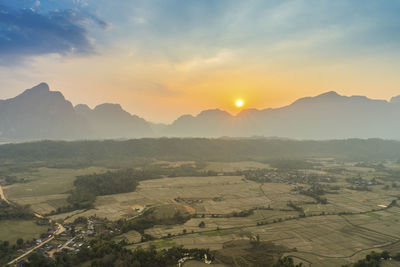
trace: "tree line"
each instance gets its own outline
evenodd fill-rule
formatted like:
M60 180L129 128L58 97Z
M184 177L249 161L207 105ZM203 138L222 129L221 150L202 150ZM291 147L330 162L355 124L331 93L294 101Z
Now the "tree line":
M28 261L22 266L27 267L67 267L78 266L83 263L87 262L91 262L90 266L95 267L139 266L151 266L155 267L176 266L178 260L184 257L191 257L196 260L203 260L206 254L208 259L214 259L208 249L186 249L182 247L175 247L168 249L158 250L153 246L147 249L138 248L134 250L129 250L125 248L120 244L110 241L99 239L93 239L90 243L90 247L82 247L80 251L76 254L69 254L65 253L61 255L56 256L54 260L47 258L37 253L33 253L28 257Z
M33 218L33 214L28 205L23 206L19 205L16 205L16 204L12 206L8 204L8 203L1 199L0 200L0 220L23 219L29 219Z
M145 159L155 159L173 161L191 160L208 161L239 161L243 160L266 161L277 159L299 159L313 157L334 157L342 159L361 160L382 160L389 159L396 160L400 159L400 142L380 139L354 139L321 141L273 140L265 138L242 138L221 138L217 139L195 138L146 138L122 141L76 141L72 142L60 141L46 141L16 144L8 144L0 145L0 163L5 164L20 163L34 163L40 166L66 167L71 168L75 166L79 167L90 166L108 163L119 166L123 162L131 164L135 162L141 162ZM305 167L304 162L293 162L288 165L283 165L279 162L277 167L286 168L291 168L295 165Z

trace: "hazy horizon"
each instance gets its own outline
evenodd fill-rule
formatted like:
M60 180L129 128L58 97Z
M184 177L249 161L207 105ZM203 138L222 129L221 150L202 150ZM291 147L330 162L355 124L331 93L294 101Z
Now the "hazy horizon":
M195 115L187 114L180 114L172 123L163 125L155 123L128 112L119 103L104 103L92 108L84 104L73 106L71 102L63 96L62 92L50 90L49 84L42 83L25 91L21 94L13 98L0 101L0 138L7 140L33 140L48 139L55 140L112 139L150 137L248 137L257 136L315 140L358 138L379 138L400 140L398 120L400 113L400 96L391 97L391 101L371 99L365 96L344 96L332 91L311 97L303 97L284 107L259 109L245 109L244 100L238 99L235 104L240 113L232 114L221 109L206 109Z
M246 110L256 110L260 111L268 109L277 109L286 107L292 104L298 100L304 98L310 98L319 96L325 94L334 92L341 96L350 97L359 96L361 95L344 95L339 92L335 91L327 91L320 93L322 94L314 95L310 96L306 95L287 103L282 106L278 106L274 107L269 106L261 107L257 108L249 106L245 102L243 107L238 107L233 112L229 110L225 110L219 107L212 107L194 112L195 113L185 113L184 111L176 117L169 121L153 121L147 118L145 114L141 115L131 112L123 106L118 102L101 102L90 105L86 103L74 103L66 97L62 91L58 90L45 82L41 82L32 87L42 84L48 84L50 91L59 92L64 95L67 101L70 101L75 108L78 105L86 105L92 109L103 104L114 104L121 105L121 107L132 115L136 115L152 123L159 124L170 124L180 117L186 115L198 116L201 112L211 110L220 110L228 113L233 116L235 116ZM10 98L0 99L1 100L6 100L11 99L23 93L28 90L32 88L27 88L22 90L18 93ZM387 99L375 99L368 96L362 96L372 100L381 100L385 101L390 102L391 98L398 96L398 95L392 96ZM235 106L235 103L231 104Z
M280 1L269 3L262 1L188 1L180 2L158 1L32 1L0 1L1 16L0 41L0 99L10 98L43 81L47 82L53 90L61 91L74 105L84 103L92 107L100 103L119 103L129 112L155 122L171 122L181 114L196 114L203 110L217 108L236 114L242 109L233 105L238 98L244 101L243 108L274 108L288 105L297 99L306 96L314 96L329 91L335 91L342 95L365 95L373 99L386 99L399 94L399 76L396 70L400 68L398 29L400 25L398 14L400 6L399 2L347 1L324 1L310 5L305 1Z

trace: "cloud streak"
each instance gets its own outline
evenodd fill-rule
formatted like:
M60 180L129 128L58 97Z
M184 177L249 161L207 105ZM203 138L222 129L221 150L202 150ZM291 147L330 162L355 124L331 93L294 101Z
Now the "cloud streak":
M93 39L89 37L88 26L95 25L103 29L107 28L108 24L96 16L76 9L55 10L42 13L33 8L25 8L17 9L7 6L0 2L0 64L2 65L21 62L28 57L48 54L71 55L86 55L94 53L95 49Z

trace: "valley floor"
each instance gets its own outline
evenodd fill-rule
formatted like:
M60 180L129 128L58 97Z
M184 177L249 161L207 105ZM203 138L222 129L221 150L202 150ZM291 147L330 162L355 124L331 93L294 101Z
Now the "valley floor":
M181 245L187 248L208 248L237 262L252 262L248 255L229 255L230 249L238 244L231 242L245 240L252 242L272 243L281 248L280 253L308 266L338 266L353 263L373 251L387 250L392 253L400 252L400 208L397 202L400 191L396 188L384 188L389 184L382 173L359 167L357 170L353 163L342 166L346 171L339 174L330 175L325 169L334 167L327 164L317 172L322 176L335 176L335 182L321 183L331 187L336 186L337 190L324 194L327 200L326 204L318 203L313 197L300 193L296 188L311 189L311 184L285 181L257 182L247 179L242 175L223 175L203 177L185 177L165 178L142 181L135 192L96 197L95 208L50 216L52 220L70 223L80 216L89 217L94 216L115 220L122 218L131 219L141 215L145 211L152 208L159 217L167 217L179 211L191 215L190 219L183 224L169 225L157 225L145 230L145 234L153 238L149 241L143 241L141 234L133 230L114 237L116 241L124 239L130 249L153 245L158 249ZM79 170L63 170L60 175L57 170L45 169L39 170L43 176L24 184L15 184L4 190L11 201L21 204L31 203L34 211L40 212L53 210L65 202L68 190L72 187L72 181L76 174L89 172L95 170L90 168ZM347 178L361 175L367 180L377 177L383 177L378 184L371 185L368 191L354 190ZM64 182L64 186L48 184L48 177L56 173ZM46 185L41 194L32 189L41 185ZM183 266L201 266L197 262L188 262ZM253 163L246 169L255 169L260 166ZM212 163L212 168L221 168L221 164ZM301 207L301 212L288 204ZM382 266L396 266L394 262ZM223 264L217 257L216 263ZM245 210L249 213L239 214Z

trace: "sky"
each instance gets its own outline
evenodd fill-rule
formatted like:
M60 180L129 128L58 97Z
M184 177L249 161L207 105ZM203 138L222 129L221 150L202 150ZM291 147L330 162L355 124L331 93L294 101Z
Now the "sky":
M286 106L301 97L317 95L327 91L334 91L344 95L365 95L371 98L387 99L400 94L400 1L367 0L275 1L253 0L121 0L0 0L0 99L10 98L41 82L47 82L52 90L61 91L74 105L84 103L92 107L102 103L120 103L125 110L154 122L171 122L182 114L196 114L205 109L219 108L235 114L243 108L262 108ZM243 99L244 105L240 109L234 105L237 99Z

